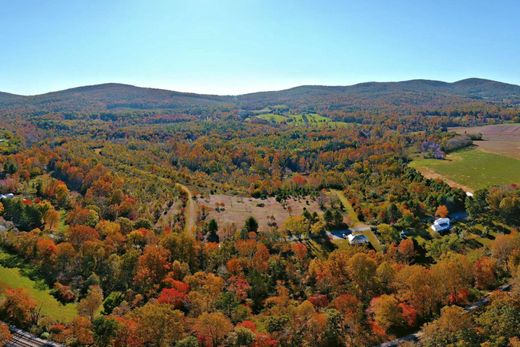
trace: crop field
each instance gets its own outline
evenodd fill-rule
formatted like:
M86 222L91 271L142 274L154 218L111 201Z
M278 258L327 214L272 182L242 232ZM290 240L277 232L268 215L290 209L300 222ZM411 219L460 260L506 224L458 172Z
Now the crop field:
M76 304L71 303L64 305L57 301L50 293L50 291L46 284L41 281L35 281L24 275L22 269L15 267L7 267L0 264L0 292L7 288L24 288L32 298L35 299L42 314L51 318L57 321L66 322L70 322L77 314ZM12 255L10 255L0 250L0 260L4 261Z
M520 160L520 124L501 124L499 125L491 125L475 127L467 127L451 128L450 130L454 131L460 134L482 134L483 140L481 141L474 141L474 144L480 149L487 152L502 155L509 156Z
M507 156L491 153L475 148L471 148L462 150L449 154L445 160L425 159L414 160L410 165L417 169L430 178L444 178L448 184L462 188L468 191L472 191L494 185L509 184L515 183L520 185L520 161Z
M206 220L215 219L220 227L233 224L239 229L244 225L245 221L249 216L253 216L258 222L260 231L268 229L269 217L273 217L278 226L281 226L289 216L293 216L302 215L304 206L310 212L322 213L317 202L311 198L289 199L282 203L278 202L275 198L260 199L229 195L218 194L203 198L198 198L197 203L201 212L202 206L206 206L209 211ZM225 204L220 206L219 211L217 211L217 204Z

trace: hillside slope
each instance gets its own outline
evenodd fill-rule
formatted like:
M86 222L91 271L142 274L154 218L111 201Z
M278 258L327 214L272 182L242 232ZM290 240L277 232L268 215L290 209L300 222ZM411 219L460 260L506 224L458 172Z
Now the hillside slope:
M118 109L134 109L138 110L155 109L184 110L190 109L233 106L245 109L253 109L272 105L283 104L293 107L318 107L322 106L365 110L380 105L396 107L433 107L456 103L465 103L477 100L502 104L520 104L520 86L482 79L471 78L452 83L428 80L414 80L398 82L370 82L347 86L330 86L310 85L300 86L284 90L253 93L234 96L224 96L177 92L162 89L144 88L123 84L112 83L81 87L32 96L23 96L0 92L0 107L5 108L20 108L36 111L44 110L55 112L79 112L102 111Z

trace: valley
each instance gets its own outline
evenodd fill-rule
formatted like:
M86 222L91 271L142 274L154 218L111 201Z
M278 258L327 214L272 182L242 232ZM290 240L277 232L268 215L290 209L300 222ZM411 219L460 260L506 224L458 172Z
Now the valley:
M520 167L515 148L520 111L517 103L520 87L487 80L472 79L451 83L417 80L394 83L365 83L346 87L303 86L280 91L231 96L199 95L110 83L32 96L0 95L0 121L3 153L0 160L0 245L3 250L0 271L0 318L38 337L70 346L215 346L374 345L421 330L420 336L436 337L428 328L448 316L458 320L467 303L482 301L488 292L507 284L518 290ZM498 305L509 305L509 294L496 294L487 306L472 313L478 323L470 331L474 340L490 339L488 317ZM450 220L448 229L432 230L435 220ZM500 320L513 320L517 308ZM239 337L251 342L235 345ZM503 333L512 338L513 331Z

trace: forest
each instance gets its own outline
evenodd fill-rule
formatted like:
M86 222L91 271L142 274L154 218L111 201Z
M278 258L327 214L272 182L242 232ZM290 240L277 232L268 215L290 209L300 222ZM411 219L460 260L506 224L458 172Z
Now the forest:
M31 97L0 95L0 269L17 269L23 278L29 278L72 313L65 316L58 310L42 310L42 300L21 285L0 279L0 344L10 340L9 324L45 339L70 346L191 346L374 346L421 330L421 339L403 346L520 346L520 188L516 182L482 188L470 194L439 179L428 179L408 164L415 158L445 159L446 154L472 145L474 138L463 137L447 128L520 122L520 87L483 80L465 80L450 84L420 80L391 84L365 84L348 87L305 86L279 92L248 94L233 98L162 91L114 84L92 86ZM284 220L243 215L244 223L218 223L211 215L225 215L232 207L222 203L207 206L200 202L216 196L227 196L254 202L259 210L273 198L290 216ZM379 241L355 246L335 234L362 227ZM448 233L433 233L430 226L437 217L450 217L454 222ZM485 299L485 304L470 312L467 306ZM286 206L299 201L301 214ZM496 290L506 284L510 290Z

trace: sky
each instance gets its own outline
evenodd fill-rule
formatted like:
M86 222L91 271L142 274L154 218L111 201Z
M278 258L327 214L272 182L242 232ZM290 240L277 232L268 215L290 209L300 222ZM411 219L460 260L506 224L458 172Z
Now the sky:
M487 78L520 85L520 1L514 0L193 0L0 0L0 91L29 95L86 85L114 82L182 91L217 94L236 94L266 90L277 90L304 84L347 85L369 81L395 81L419 78L441 80L450 82L470 77Z

